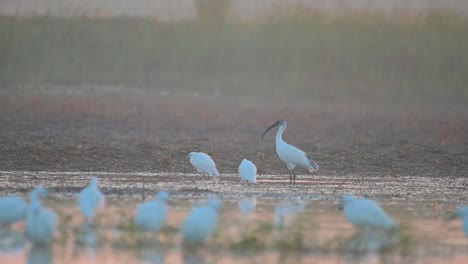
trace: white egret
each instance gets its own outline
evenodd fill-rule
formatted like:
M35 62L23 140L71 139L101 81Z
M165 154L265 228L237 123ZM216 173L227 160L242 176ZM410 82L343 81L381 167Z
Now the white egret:
M451 220L458 218L462 218L463 220L463 229L466 237L468 238L468 206L464 207L459 207L455 213L451 216Z
M213 178L216 182L219 178L219 173L214 162L211 157L207 154L202 152L191 152L189 155L191 164L195 167L197 171L203 174L206 174L210 176L213 176Z
M104 196L99 189L98 184L98 180L96 177L92 177L88 186L81 190L78 197L78 202L80 210L84 217L87 224L91 224L97 212L97 210L104 206L105 202Z
M0 226L8 226L22 220L26 218L27 207L27 203L22 198L15 196L6 197L0 198Z
M379 205L376 201L370 199L364 198L357 198L352 195L344 195L342 198L342 203L343 209L345 216L350 223L359 228L369 228L390 230L396 228L396 225L394 221Z
M48 190L44 188L35 188L30 195L30 204L28 208L26 217L27 221L27 237L35 244L49 244L52 242L56 228L56 214L49 209L42 206L39 196L46 195Z
M290 178L290 182L295 182L296 177L295 170L294 172L295 167L300 167L308 169L312 173L319 169L317 163L309 158L306 153L291 145L285 142L282 137L283 133L287 126L287 122L281 119L273 124L265 130L262 136L262 140L267 132L274 127L279 126L276 136L275 140L276 144L276 151L279 158L282 161L286 164L289 171Z
M256 183L256 179L257 169L255 165L250 161L246 159L243 159L239 167L239 173L242 179L248 182L249 183Z
M134 221L137 227L143 231L152 231L156 232L160 230L165 223L167 218L168 211L167 202L170 196L168 192L164 191L158 193L156 197L152 200L142 203L138 208L136 212L134 217Z
M212 197L208 203L204 204L193 209L184 222L181 229L182 234L184 242L195 243L201 242L205 240L215 231L218 219L218 212L221 205L221 200L216 197Z

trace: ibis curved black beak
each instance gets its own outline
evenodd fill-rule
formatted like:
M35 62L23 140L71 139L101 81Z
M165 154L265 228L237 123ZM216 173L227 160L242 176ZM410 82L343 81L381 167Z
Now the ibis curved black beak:
M277 121L274 123L266 129L262 135L261 139L262 141L264 137L267 132L273 128L280 125L280 123L281 122Z

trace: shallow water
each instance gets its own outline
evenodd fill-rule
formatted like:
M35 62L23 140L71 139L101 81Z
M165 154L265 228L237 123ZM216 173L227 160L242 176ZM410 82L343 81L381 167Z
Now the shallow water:
M191 174L112 173L38 172L0 172L2 195L17 193L24 196L31 187L40 185L49 187L51 194L44 202L59 215L59 228L52 248L34 248L24 238L24 223L18 223L10 230L0 230L0 263L237 263L402 263L468 263L468 239L463 234L460 220L449 222L445 221L458 205L467 203L466 179L460 178L441 179L416 177L382 178L343 176L306 175L295 185L288 184L286 175L272 175L260 176L258 185L242 184L236 175L223 176L219 184L212 183L209 179ZM338 198L345 193L369 196L377 200L402 227L398 234L379 233L375 234L358 233L356 229L347 223L342 213L338 208ZM220 221L215 235L205 244L195 248L183 246L178 229L191 207L204 201L212 194L220 195L223 199ZM156 192L163 189L172 192L168 225L158 236L141 234L134 229L131 217L138 203L149 198ZM95 228L85 228L75 202L77 191L85 185L90 174L98 176L107 199L107 207L101 211ZM276 227L275 207L280 204L294 207ZM256 201L254 209L240 211L238 203L239 199L252 197Z

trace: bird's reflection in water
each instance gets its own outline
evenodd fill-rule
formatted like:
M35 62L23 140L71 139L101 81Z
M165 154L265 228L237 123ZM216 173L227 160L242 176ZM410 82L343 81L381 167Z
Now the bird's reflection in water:
M76 243L77 247L76 250L83 250L85 251L87 256L91 259L95 259L96 253L99 247L101 240L101 236L99 232L98 233L96 229L97 228L92 225L85 223L81 225L76 239L77 239Z
M27 259L27 263L30 264L50 264L54 263L54 259L52 251L53 250L49 247L32 246L28 252Z
M22 233L14 230L8 229L4 230L0 229L0 252L3 253L10 253L23 250L25 243L25 239Z
M254 212L256 208L256 205L257 201L255 197L247 197L240 200L239 199L238 206L240 211L244 214L249 214Z
M162 248L156 247L157 248L151 247L152 248L147 247L149 248L143 248L139 250L138 254L139 258L142 262L140 263L149 264L164 264L165 262L165 256L164 251Z
M201 248L191 248L185 247L183 250L182 254L183 260L183 264L205 264L207 263L205 253L202 252Z
M390 250L398 246L399 240L399 232L396 230L378 230L367 228L358 231L350 237L344 241L343 248L347 256L347 260L351 262L359 262L365 259L371 258L380 252Z

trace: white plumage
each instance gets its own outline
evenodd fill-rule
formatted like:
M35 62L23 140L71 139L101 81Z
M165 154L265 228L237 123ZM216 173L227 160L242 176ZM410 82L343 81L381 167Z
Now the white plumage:
M27 203L22 198L15 196L11 196L9 197L4 197L0 199L0 226L8 226L22 220L26 218L27 207Z
M218 176L220 176L215 164L211 157L207 154L202 152L191 152L189 155L191 164L195 167L197 171L203 174L206 174L210 176L213 176L216 181Z
M364 198L357 198L352 195L346 195L342 197L342 203L345 216L350 223L359 228L364 228L387 229L385 230L394 229L396 225L392 218L373 200Z
M160 230L165 223L167 218L168 211L167 202L169 198L169 193L164 191L159 193L154 199L141 204L138 208L135 214L134 220L137 227L143 231L152 231L156 232Z
M80 210L83 215L85 219L86 223L90 224L93 220L96 215L98 209L104 206L105 202L104 196L99 189L98 184L98 180L96 177L92 177L88 186L81 190L78 197L78 202Z
M27 221L27 237L35 244L50 244L52 241L55 233L56 227L56 215L49 209L42 206L39 196L46 195L48 190L44 188L35 188L30 195L30 204L28 208L26 217Z
M218 212L221 205L221 200L216 197L211 198L209 202L193 209L184 222L181 229L183 240L190 243L196 243L201 242L205 240L215 231L218 219Z
M282 139L282 135L287 127L287 122L280 119L265 130L262 136L262 139L268 131L274 127L279 126L276 136L275 140L276 146L276 151L278 156L280 160L286 163L290 176L290 182L295 182L296 175L294 171L295 167L300 167L308 169L312 173L319 169L317 163L309 158L306 153L291 145L287 143Z
M243 159L239 167L239 173L242 179L250 183L256 183L257 168L256 167L252 162L246 159Z

